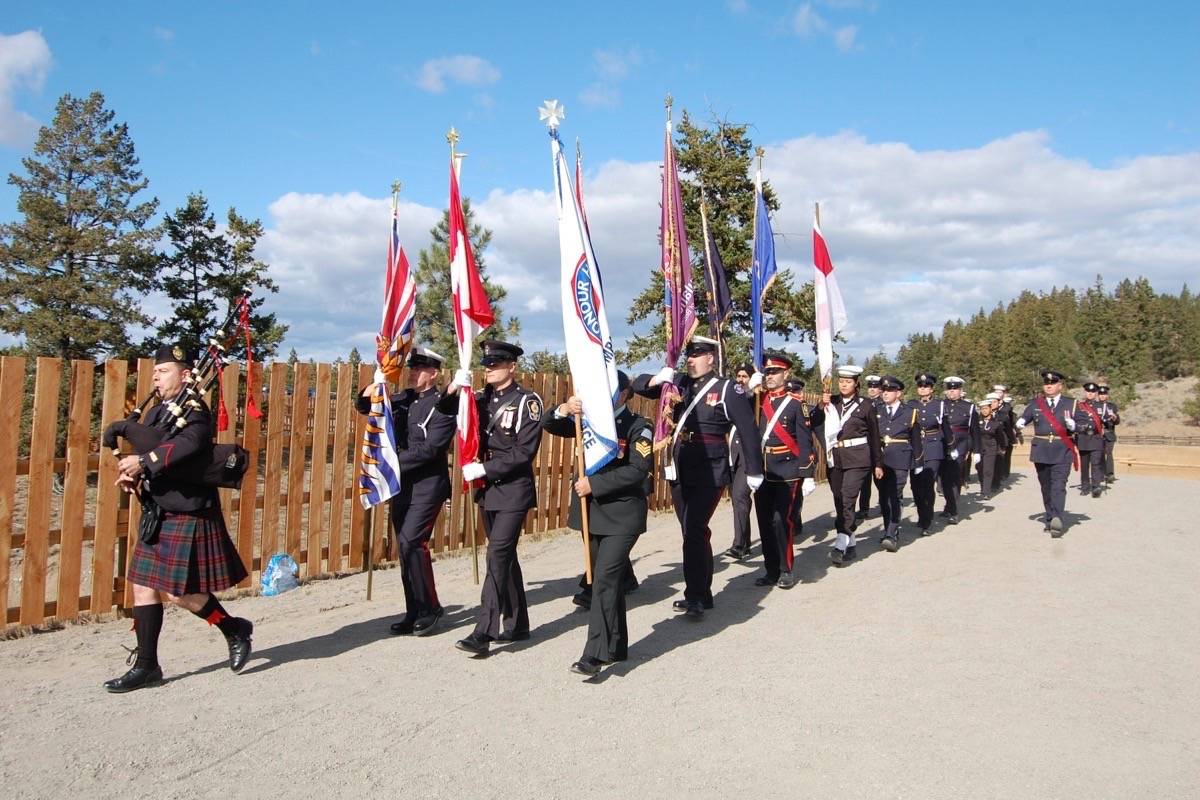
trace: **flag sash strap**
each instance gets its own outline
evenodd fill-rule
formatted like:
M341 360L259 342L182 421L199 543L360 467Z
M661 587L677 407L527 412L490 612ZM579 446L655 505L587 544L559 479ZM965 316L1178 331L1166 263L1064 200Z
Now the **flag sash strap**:
M1039 396L1037 400L1038 408L1047 419L1048 423L1054 432L1072 454L1074 469L1079 470L1079 463L1078 452L1074 442L1062 423L1052 411L1044 397Z

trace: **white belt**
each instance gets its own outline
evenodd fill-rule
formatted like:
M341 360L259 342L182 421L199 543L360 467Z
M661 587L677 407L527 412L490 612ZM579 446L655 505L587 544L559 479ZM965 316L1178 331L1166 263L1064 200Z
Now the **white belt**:
M841 440L835 443L835 447L851 447L868 444L868 437L858 437L849 439Z

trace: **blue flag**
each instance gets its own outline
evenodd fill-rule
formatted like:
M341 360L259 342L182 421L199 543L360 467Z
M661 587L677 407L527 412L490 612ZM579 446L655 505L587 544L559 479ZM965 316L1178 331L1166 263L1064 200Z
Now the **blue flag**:
M763 194L760 189L756 194L756 204L755 227L753 243L753 261L751 271L751 306L753 335L752 346L752 359L755 368L761 370L763 363L763 334L764 330L763 307L763 299L775 276L777 269L773 239L773 234Z

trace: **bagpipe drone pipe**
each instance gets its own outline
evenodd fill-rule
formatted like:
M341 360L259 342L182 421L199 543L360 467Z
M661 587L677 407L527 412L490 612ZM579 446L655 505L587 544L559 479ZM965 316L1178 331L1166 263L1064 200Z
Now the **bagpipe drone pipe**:
M232 308L228 317L196 361L181 393L172 401L167 402L165 412L170 423L160 428L144 424L139 421L144 411L158 395L156 389L123 419L109 424L102 433L101 444L120 458L118 439L124 439L137 455L146 455L187 425L187 412L203 407L202 398L209 390L225 365L227 350L239 333L245 331L248 338L248 298L243 296ZM248 467L249 453L238 444L214 444L209 457L199 456L180 463L171 469L172 477L183 482L226 488L238 488Z

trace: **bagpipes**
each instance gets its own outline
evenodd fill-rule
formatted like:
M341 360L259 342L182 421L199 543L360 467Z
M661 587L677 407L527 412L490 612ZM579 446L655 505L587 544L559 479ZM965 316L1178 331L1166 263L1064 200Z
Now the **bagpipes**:
M226 351L241 333L246 335L248 357L250 343L248 298L244 295L232 307L228 317L196 361L180 395L165 404L171 422L170 426L154 427L139 422L144 411L158 395L156 389L122 420L109 424L102 433L102 444L120 458L117 438L124 438L139 456L147 454L188 424L186 417L189 411L203 408L202 397L220 377L226 362ZM238 488L248 467L249 452L238 444L215 444L208 458L189 459L172 468L171 477L188 483L225 488ZM247 413L257 417L260 413L254 402L252 381L247 381ZM219 398L218 431L228 425L223 398Z

